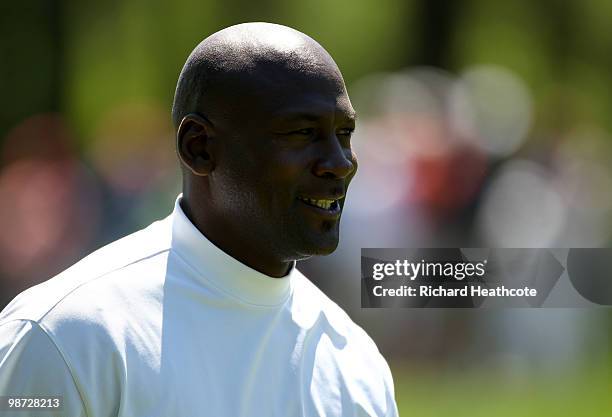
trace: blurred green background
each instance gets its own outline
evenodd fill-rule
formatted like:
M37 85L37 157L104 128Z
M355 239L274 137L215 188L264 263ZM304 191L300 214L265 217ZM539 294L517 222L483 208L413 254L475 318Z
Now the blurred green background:
M416 246L609 247L612 229L612 53L612 1L515 0L511 2L432 0L245 1L89 1L34 0L27 2L1 2L0 14L0 303L2 307L22 290L51 277L86 254L169 213L180 188L170 116L175 83L187 55L204 37L228 25L248 21L266 21L289 25L314 37L329 51L340 67L360 118L354 141L361 164L344 216L342 244L333 256L301 262L300 268L372 335L392 367L401 416L612 416L612 314L608 308L521 310L364 310L359 305L359 248Z

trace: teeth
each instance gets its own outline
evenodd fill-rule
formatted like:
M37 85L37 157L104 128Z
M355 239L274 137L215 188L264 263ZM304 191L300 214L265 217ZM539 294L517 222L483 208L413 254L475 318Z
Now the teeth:
M331 206L336 200L316 200L303 197L300 197L300 199L312 205L322 208L322 209L329 210Z

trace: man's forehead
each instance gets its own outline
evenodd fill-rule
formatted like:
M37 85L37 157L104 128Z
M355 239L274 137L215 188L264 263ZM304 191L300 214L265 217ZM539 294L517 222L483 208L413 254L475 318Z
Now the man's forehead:
M298 68L274 66L262 66L252 71L237 72L224 77L223 82L218 84L218 92L228 100L246 105L250 104L273 111L281 108L307 106L314 102L322 102L336 106L337 102L349 101L344 82L340 74L332 69L326 68L304 70Z
M258 113L262 113L271 119L278 120L311 120L330 117L349 119L354 119L355 113L346 90L342 81L323 79L311 79L307 77L305 80L295 79L286 83L276 83L257 89L250 100L246 99L245 103L250 103L258 108Z
M339 99L334 102L326 102L316 101L304 103L300 105L288 106L280 108L272 113L270 119L273 121L285 122L298 121L311 121L315 122L322 119L332 116L337 119L348 122L354 122L357 116L348 99Z

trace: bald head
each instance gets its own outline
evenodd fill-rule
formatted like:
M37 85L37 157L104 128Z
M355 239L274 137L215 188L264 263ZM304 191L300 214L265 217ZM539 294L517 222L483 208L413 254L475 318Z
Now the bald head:
M257 83L278 83L287 73L300 74L342 80L339 69L332 58L323 47L307 35L286 26L267 23L245 23L226 28L206 38L192 51L181 72L176 89L172 113L174 125L177 129L183 117L190 113L203 113L210 116L216 114L222 118L232 100L239 99L240 90L248 89L248 84Z
M227 253L244 263L271 276L284 276L293 261L317 254L330 254L338 244L339 222L347 187L355 173L357 161L351 147L351 135L355 125L355 114L339 70L330 55L313 39L288 27L263 23L250 23L230 27L212 35L199 44L188 58L178 81L172 115L177 129L176 143L183 174L183 198L181 204L187 215L201 232Z

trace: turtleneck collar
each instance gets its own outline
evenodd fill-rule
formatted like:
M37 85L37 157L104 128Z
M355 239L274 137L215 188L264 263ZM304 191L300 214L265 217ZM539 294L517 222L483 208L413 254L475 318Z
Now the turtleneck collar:
M283 303L290 294L292 286L292 277L298 273L294 262L288 274L279 278L272 277L255 270L232 257L209 241L189 220L180 206L182 194L177 197L171 218L172 222L172 238L171 249L198 272L200 277L227 294L249 304L265 306L275 306Z

